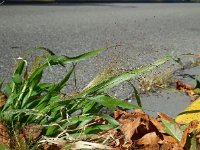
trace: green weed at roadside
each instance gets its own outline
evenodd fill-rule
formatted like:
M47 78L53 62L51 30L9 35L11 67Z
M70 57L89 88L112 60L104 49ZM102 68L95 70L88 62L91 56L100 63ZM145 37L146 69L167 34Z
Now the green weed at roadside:
M94 56L107 50L109 48L104 48L88 52L75 57L70 57L62 55L57 55L47 48L40 47L40 48L31 49L31 51L40 51L42 50L48 53L36 57L34 65L30 68L30 63L27 57L20 59L17 64L11 80L6 86L2 87L2 90L6 95L8 97L5 103L0 110L0 121L5 122L11 136L14 135L16 139L20 134L24 133L23 128L29 125L40 125L41 132L35 140L31 140L31 137L25 142L30 141L27 145L27 149L34 148L35 144L39 141L47 141L53 138L61 140L65 139L67 141L77 141L84 137L88 137L102 131L111 129L112 128L119 128L118 122L113 118L108 115L99 113L104 106L113 112L119 108L126 109L140 109L141 104L135 105L126 102L107 94L107 91L123 82L142 74L146 73L168 61L172 57L166 56L145 67L131 70L126 70L117 74L113 74L108 77L104 77L100 80L92 80L83 90L72 96L68 97L61 93L62 88L67 85L68 81L75 71L76 63ZM65 66L71 64L70 68L63 79L57 83L48 83L42 82L43 74L48 67L60 65ZM107 124L92 123L95 118L99 116L108 122ZM77 115L77 111L81 112ZM0 86L3 85L1 81ZM18 135L14 134L15 131Z

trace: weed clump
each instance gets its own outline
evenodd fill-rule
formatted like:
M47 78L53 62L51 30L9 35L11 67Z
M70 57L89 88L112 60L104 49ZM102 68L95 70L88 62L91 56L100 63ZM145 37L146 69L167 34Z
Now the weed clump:
M154 73L149 75L147 75L138 79L139 87L139 88L143 93L151 91L155 91L160 88L165 88L169 86L174 83L174 75L172 69L167 69L164 71L162 71L158 73Z
M19 59L11 79L9 83L8 83L0 89L0 124L2 121L5 125L1 124L0 128L3 133L0 138L5 139L3 144L5 144L14 149L38 149L38 146L42 147L46 144L58 145L63 147L77 141L91 139L95 134L104 132L113 129L119 129L120 125L114 118L106 114L101 113L102 108L106 108L113 112L119 108L124 109L142 109L140 104L131 104L114 97L108 94L106 91L126 81L148 72L161 65L167 62L172 57L166 56L145 67L131 70L105 70L102 74L92 81L81 91L69 96L60 92L63 88L63 87L68 85L68 82L75 70L76 65L73 64L94 56L108 49L109 48L104 48L88 52L75 57L70 57L62 55L57 55L48 49L41 47L39 48L32 49L32 51L38 51L42 50L46 52L43 56L36 56L35 63L30 63L27 57ZM44 70L50 67L60 65L64 67L70 64L71 66L65 76L58 83L42 81Z

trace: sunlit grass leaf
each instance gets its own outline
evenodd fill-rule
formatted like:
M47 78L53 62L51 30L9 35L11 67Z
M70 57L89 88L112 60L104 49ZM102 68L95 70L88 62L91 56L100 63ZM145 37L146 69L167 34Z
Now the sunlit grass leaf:
M44 69L49 66L48 65L46 62L45 64L44 64L41 66L35 69L29 76L26 82L28 83L26 84L29 84L35 80L36 78L36 81L38 77L42 74L43 74Z
M11 106L11 108L13 108L16 101L16 98L21 94L19 93L15 94L11 94L8 98L3 108L3 111L7 109L7 108Z
M47 136L53 136L54 134L54 136L60 131L58 131L60 128L58 124L56 124L52 126L49 126L45 134Z
M171 57L170 56L166 56L161 59L158 60L146 67L141 68L123 72L120 74L115 75L111 77L108 79L101 81L103 82L97 83L93 83L93 85L92 85L89 83L90 86L88 86L83 90L81 94L83 95L85 94L98 92L102 92L115 86L118 85L123 82L126 81L130 80L130 79L145 73L150 71L155 68L163 64L167 61L171 59ZM91 82L93 82L92 80Z
M93 134L106 130L112 129L113 127L113 125L107 124L105 125L94 125L90 127L87 127L84 131L85 134Z
M6 84L4 88L4 90L6 94L7 95L11 95L12 91L11 84Z
M21 80L21 76L23 72L26 62L25 60L21 60L17 63L16 68L13 74L11 83L9 84L13 85L11 87L12 92L18 92L19 86L18 88L19 83L20 85L22 81Z
M48 57L48 60L51 65L56 65L62 63L70 63L74 62L73 63L88 59L89 58L90 58L108 49L106 48L102 48L100 49L91 51L80 55L75 57L70 57L62 55L60 56L56 55L52 55Z
M66 75L56 86L54 90L60 92L60 90L64 87L66 83L69 79L75 68L75 65L73 65L70 69Z
M85 105L84 109L83 107L83 112L84 114L89 112L91 110L95 108L95 106L96 102L90 101ZM94 112L94 111L93 110L93 112Z
M70 131L72 129L75 131L83 130L91 120L95 119L96 116L95 115L91 115L85 114L86 115L72 116L70 118L63 120L60 122L51 122L47 127L46 135L49 136L53 135L54 134L56 133L54 132L63 131L65 129Z
M109 124L113 125L113 127L118 127L119 125L119 124L114 118L109 115L105 114L101 114L103 115L99 115L104 119L107 120Z
M165 127L165 131L170 135L174 137L178 142L180 142L182 137L183 132L184 131L180 129L178 125L174 122L171 122L162 118L161 119L161 120Z
M134 94L137 101L138 106L142 108L142 105L139 94L137 90L134 85L130 82L128 82L130 85L134 90Z
M24 60L20 60L17 65L16 69L14 73L14 75L19 74L17 75L21 75L23 71L25 64L26 61Z
M96 95L98 96L88 97L89 100L96 102L113 111L119 108L127 109L131 109L140 108L139 106L132 104L129 103L118 99L116 98L114 98L108 95Z
M94 118L95 117L88 117L88 118L84 120L79 124L77 128L82 128L86 127L87 124L91 122Z
M134 87L135 98L136 98L138 106L140 106L142 109L142 105L139 94L136 88Z
M22 82L21 77L19 74L14 74L16 75L13 75L12 79L15 84L20 84Z

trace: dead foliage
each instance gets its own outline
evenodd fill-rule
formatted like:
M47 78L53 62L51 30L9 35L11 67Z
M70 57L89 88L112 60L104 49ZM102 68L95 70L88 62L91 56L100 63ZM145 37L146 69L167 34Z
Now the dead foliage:
M179 150L184 149L191 146L187 142L188 139L190 135L196 128L198 124L196 121L191 122L183 131L182 129L182 136L180 141L171 135L166 131L166 127L162 122L161 120L164 120L170 123L170 125L176 125L178 130L180 125L176 123L173 119L162 113L158 113L158 117L156 118L151 117L142 111L141 110L137 110L129 113L124 111L120 110L116 111L114 116L116 120L120 123L121 127L120 135L118 132L120 143L115 142L112 146L121 150L125 149L156 150ZM117 138L117 136L115 140L119 139Z
M195 86L188 84L186 84L178 80L177 82L176 80L176 89L184 92L189 96L191 97L193 101L197 99L199 97L199 93L197 89L196 90Z

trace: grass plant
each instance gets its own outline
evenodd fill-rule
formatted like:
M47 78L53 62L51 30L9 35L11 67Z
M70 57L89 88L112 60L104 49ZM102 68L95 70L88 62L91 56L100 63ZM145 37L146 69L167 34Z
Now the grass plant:
M148 72L172 58L170 56L166 56L145 67L131 70L126 70L112 74L102 74L99 80L98 76L92 81L82 90L72 96L63 96L67 93L62 94L61 91L64 86L68 86L67 84L70 78L73 74L75 70L75 63L92 57L108 49L109 48L104 48L88 52L75 57L70 57L62 55L57 55L47 48L40 47L38 48L31 49L31 53L35 51L45 51L45 53L36 57L33 63L29 62L28 57L30 54L23 58L19 59L11 79L9 83L2 87L2 93L4 100L2 103L0 110L0 121L5 123L10 135L10 139L14 144L8 145L15 149L38 149L38 141L40 146L49 143L63 142L63 144L80 141L98 133L113 128L120 128L118 123L115 119L108 115L99 113L103 107L105 107L112 111L113 111L119 108L124 109L133 109L137 108L141 109L140 105L134 105L108 95L106 91L123 82ZM47 83L42 81L44 71L49 67L60 65L64 67L67 65L72 65L63 79L57 83ZM105 124L100 124L94 121L98 116L108 122ZM77 111L81 112L77 115Z

